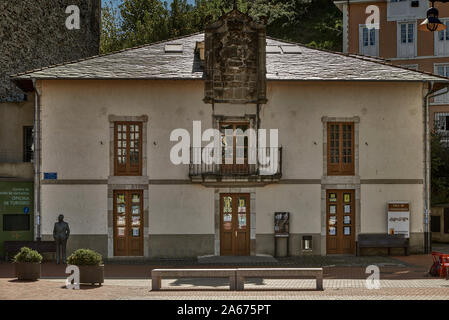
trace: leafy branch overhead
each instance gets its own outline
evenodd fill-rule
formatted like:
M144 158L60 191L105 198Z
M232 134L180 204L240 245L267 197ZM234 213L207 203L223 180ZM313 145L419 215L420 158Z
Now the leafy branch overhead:
M111 1L102 8L102 16L101 54L127 48L186 35L197 32L203 31L205 26L233 8L234 0L195 0L194 4L190 4L185 0L173 0L169 6L165 1L155 0L122 0L118 7L114 6ZM247 13L259 22L267 24L267 35L281 39L302 43L321 48L340 51L342 40L342 15L331 0L238 0L238 7L240 11Z

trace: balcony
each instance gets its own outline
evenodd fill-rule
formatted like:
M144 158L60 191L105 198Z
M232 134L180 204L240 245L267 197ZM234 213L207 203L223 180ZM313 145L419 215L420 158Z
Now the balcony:
M211 161L203 161L213 159L214 155L214 148L191 148L191 160L189 168L189 176L193 182L264 182L266 183L279 181L282 175L282 147L276 148L266 147L260 148L249 150L250 158L257 159L256 154L264 156L269 161L262 161L266 164L262 164L257 161L248 161L248 153L245 158L241 158L240 161L235 161L235 156L232 164L225 163L223 154L221 164ZM194 163L193 159L202 159L201 163ZM254 164L250 163L258 162Z
M387 21L399 21L419 19L426 19L426 13L429 7L428 1L422 0L391 0L387 2Z

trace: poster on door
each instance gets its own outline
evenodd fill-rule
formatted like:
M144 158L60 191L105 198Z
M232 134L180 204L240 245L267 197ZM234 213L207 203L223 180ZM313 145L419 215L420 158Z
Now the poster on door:
M410 232L410 207L409 202L401 201L390 201L387 206L388 210L387 217L388 215L387 222L388 234L393 235L404 235L404 237L409 238Z

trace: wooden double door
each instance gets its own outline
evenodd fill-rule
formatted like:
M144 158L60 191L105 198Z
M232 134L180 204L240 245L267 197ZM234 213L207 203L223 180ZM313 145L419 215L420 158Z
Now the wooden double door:
M250 194L221 194L220 197L220 248L221 255L239 256L250 255Z
M114 256L143 256L143 209L143 190L124 190L122 191L114 191L114 210L113 214L114 224Z
M326 203L327 231L326 242L327 254L355 254L355 207L354 190L328 190Z

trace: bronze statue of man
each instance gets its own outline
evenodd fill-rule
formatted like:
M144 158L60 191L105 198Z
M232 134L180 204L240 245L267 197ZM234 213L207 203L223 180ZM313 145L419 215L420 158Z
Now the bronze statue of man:
M53 236L56 243L56 263L60 265L61 259L62 256L62 260L63 264L66 264L66 246L70 233L69 224L63 221L64 217L62 214L58 216L58 222L55 223L53 232Z

